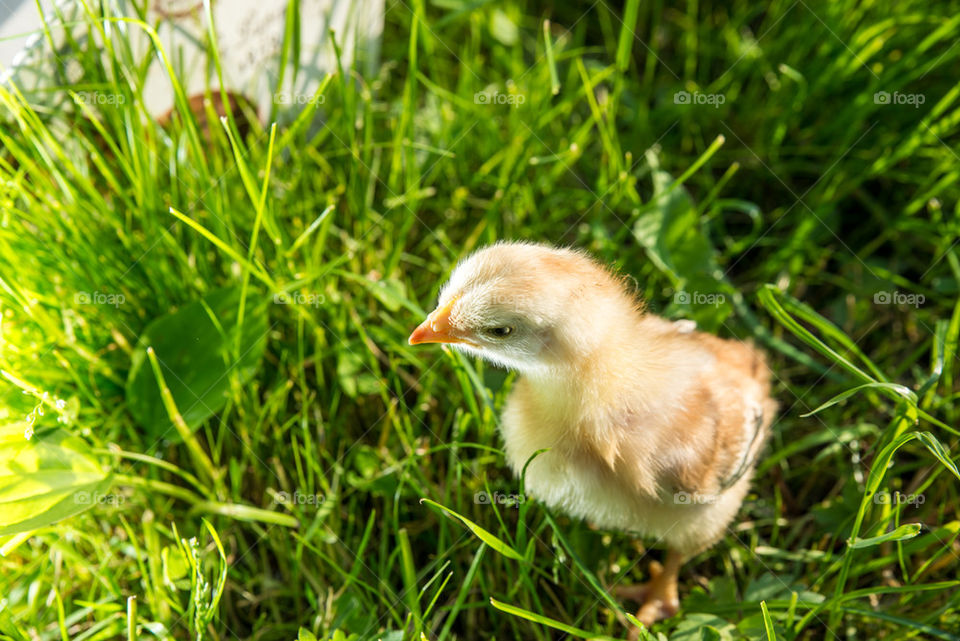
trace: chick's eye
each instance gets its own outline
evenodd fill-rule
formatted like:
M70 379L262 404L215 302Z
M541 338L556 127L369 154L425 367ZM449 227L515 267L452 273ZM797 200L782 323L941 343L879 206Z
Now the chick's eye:
M510 335L514 331L512 327L508 326L501 326L499 327L492 327L487 329L487 333L491 336L497 338L504 338Z

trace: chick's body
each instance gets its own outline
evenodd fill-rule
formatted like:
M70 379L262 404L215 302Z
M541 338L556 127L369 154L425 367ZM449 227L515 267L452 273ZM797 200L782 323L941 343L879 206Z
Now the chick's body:
M630 338L613 349L600 351L571 371L555 378L523 376L514 387L503 415L502 430L508 462L517 474L538 450L550 448L530 462L525 479L526 486L537 499L602 527L635 531L662 541L689 557L718 540L738 510L749 485L754 459L765 440L774 405L768 398L767 372L761 355L750 346L697 332L686 333L655 316L619 317L624 327L616 328Z
M535 498L602 527L637 532L668 544L667 569L637 598L648 602L638 615L646 624L677 611L676 575L683 561L721 538L745 497L756 459L765 442L776 407L769 395L769 373L762 354L749 344L694 331L688 321L671 322L645 312L621 279L581 252L523 243L502 243L480 250L458 265L440 295L438 308L411 336L410 343L444 342L520 372L500 422L508 461L518 476L527 464L525 486Z

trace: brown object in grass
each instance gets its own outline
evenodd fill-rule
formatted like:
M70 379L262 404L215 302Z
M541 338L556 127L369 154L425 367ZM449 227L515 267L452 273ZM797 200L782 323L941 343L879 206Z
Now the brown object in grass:
M240 137L244 138L251 132L252 124L246 113L256 113L256 109L251 100L241 94L229 91L225 92L227 103L225 103L219 90L211 90L209 95L210 103L217 120L227 115L227 105L233 114ZM207 94L202 93L191 96L188 100L188 105L191 111L196 117L199 130L203 139L207 142L211 140L210 120L206 100ZM169 127L173 119L176 107L173 107L158 119L158 124L165 128ZM218 128L222 126L219 121L214 121L213 125Z

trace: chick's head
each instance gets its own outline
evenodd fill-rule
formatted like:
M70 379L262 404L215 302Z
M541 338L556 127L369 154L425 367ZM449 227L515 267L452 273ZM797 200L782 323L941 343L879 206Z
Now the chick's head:
M610 329L611 320L636 311L636 303L624 293L619 281L585 255L574 251L524 243L499 243L474 253L458 265L440 292L437 309L410 335L409 343L448 343L456 348L508 368L530 373L567 365L598 347Z

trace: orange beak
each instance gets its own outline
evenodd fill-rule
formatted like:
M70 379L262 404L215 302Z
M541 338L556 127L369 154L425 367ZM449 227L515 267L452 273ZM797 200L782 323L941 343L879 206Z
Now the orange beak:
M455 296L450 302L432 312L423 323L418 326L409 337L408 341L410 345L426 343L468 343L468 341L456 336L450 325L449 316L457 299Z

